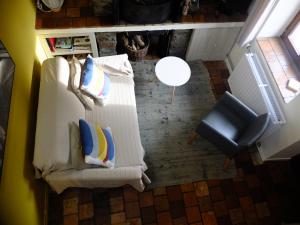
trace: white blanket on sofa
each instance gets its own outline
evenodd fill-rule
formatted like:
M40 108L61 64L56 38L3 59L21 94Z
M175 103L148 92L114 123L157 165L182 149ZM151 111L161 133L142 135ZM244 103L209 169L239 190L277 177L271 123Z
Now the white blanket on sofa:
M97 63L99 65L105 70L103 71L111 75L120 76L126 76L132 78L133 78L133 71L130 62L129 62L127 54L123 54L121 55L109 56L96 58L94 59Z

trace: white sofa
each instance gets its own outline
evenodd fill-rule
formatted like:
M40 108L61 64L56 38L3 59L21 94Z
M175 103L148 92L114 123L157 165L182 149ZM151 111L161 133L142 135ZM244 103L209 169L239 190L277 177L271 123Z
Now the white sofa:
M139 191L143 191L144 187L143 181L150 182L144 172L147 168L143 160L144 155L144 151L141 143L138 122L132 69L126 55L122 55L115 57L104 57L94 59L97 63L110 71L111 86L109 99L104 107L95 105L92 111L87 111L77 97L68 89L69 71L69 66L67 61L61 57L52 58L45 61L42 66L36 129L36 134L34 156L33 164L36 170L36 176L44 178L51 187L59 194L68 187L84 187L88 188L103 187L117 187L129 184ZM69 124L73 122L78 123L79 118L85 118L88 122L97 123L103 127L110 127L113 134L116 150L115 168L111 169L103 168L98 168L77 170L72 168L70 162L71 158L70 153L70 139ZM117 66L116 61L122 64Z

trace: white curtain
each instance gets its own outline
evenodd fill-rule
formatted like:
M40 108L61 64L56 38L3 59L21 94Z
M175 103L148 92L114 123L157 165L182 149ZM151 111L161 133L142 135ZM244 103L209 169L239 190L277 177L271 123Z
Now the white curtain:
M238 40L238 44L242 47L244 46L248 43L253 40L267 19L270 14L272 10L279 0L256 0L252 7L244 26L239 36Z

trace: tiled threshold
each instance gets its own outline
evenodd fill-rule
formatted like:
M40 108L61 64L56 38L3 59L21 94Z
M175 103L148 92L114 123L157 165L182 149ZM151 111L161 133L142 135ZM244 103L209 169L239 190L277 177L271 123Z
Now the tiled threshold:
M275 80L282 97L287 104L291 100L298 94L288 89L287 85L290 79L294 79L299 81L300 73L294 64L292 59L282 41L280 37L272 37L268 38L262 38L258 39L258 43L261 50L265 58L271 72Z

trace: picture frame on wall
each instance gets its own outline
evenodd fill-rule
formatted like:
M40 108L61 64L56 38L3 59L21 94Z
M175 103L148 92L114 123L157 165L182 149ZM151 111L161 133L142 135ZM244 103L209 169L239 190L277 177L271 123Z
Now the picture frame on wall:
M8 122L9 116L10 106L12 91L13 81L14 77L15 65L7 50L1 40L0 41L0 180L1 178L4 159L5 146L7 134Z

